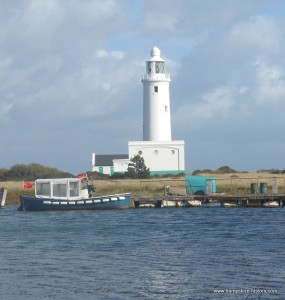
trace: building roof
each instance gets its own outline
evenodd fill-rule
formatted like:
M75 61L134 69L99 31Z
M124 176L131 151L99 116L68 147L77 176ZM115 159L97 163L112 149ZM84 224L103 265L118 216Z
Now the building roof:
M96 154L95 159L95 166L113 166L113 160L116 159L128 159L129 157L129 155L127 154L112 154L108 155L104 154Z

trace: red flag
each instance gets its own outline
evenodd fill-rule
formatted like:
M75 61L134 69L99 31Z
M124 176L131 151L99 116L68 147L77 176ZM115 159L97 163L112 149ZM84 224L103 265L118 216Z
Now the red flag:
M78 173L77 178L88 178L88 175L83 173L79 174Z
M24 189L31 188L32 188L32 183L30 182L23 182L23 187Z

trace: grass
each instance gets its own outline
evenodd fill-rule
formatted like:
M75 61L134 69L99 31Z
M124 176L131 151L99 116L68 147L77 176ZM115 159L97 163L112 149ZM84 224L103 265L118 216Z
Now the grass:
M94 183L96 189L96 193L101 194L109 194L131 192L133 196L163 196L166 186L176 189L185 190L185 177L178 178L174 178L170 178L143 180L96 180ZM274 179L277 184L279 193L285 193L285 175L274 175L267 173L230 173L228 174L203 174L203 176L211 176L216 179L217 191L219 193L224 193L234 195L249 194L251 191L251 184L254 183L258 184L263 183L267 183L267 192L272 194L274 182ZM21 194L33 195L33 188L22 190L22 182L10 181L5 182L0 182L0 187L5 187L8 191L6 202L8 204L19 204L19 198Z
M26 194L27 195L32 195L33 193L33 189L29 189L23 190L22 185L23 187L23 182L15 181L2 181L4 182L0 182L0 187L3 188L7 189L8 193L7 192L6 204L18 204L20 203L19 200L20 195Z
M260 183L265 183L267 186L267 193L273 193L273 187L275 183L278 188L278 193L285 193L285 175L275 175L267 173L231 173L229 174L205 174L205 176L212 176L216 179L217 187L217 192L225 193L230 194L236 195L245 194L251 193L251 184L255 184L260 185Z

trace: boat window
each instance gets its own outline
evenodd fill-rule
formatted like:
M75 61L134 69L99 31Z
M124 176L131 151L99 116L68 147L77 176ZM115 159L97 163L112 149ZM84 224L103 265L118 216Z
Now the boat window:
M42 183L37 182L36 185L36 195L48 196L52 196L50 194L50 183L48 182L40 182Z
M65 183L54 183L53 186L53 196L58 197L66 197L67 195L66 196L67 188L67 184Z
M70 196L73 197L78 197L79 195L79 182L77 181L75 182L70 182L69 189L70 189L69 192Z

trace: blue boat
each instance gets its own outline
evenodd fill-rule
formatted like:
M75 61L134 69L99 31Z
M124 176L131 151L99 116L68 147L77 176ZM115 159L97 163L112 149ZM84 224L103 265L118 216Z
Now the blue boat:
M20 196L20 205L18 209L20 211L36 211L59 210L83 210L106 209L116 209L129 208L131 199L130 193L126 193L100 196L93 196L87 180L83 178L62 178L60 179L39 179L35 181L35 196L30 196L24 195Z

